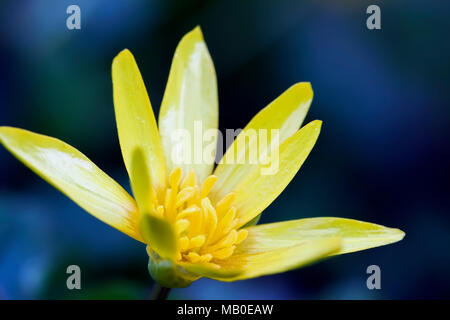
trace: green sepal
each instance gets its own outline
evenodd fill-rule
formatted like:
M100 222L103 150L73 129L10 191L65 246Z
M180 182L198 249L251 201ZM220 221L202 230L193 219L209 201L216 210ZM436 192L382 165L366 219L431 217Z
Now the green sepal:
M171 288L183 288L188 287L191 283L200 277L190 273L180 266L176 265L173 261L166 259L160 257L156 252L152 251L150 247L147 247L147 251L149 255L148 269L151 276L158 284L164 287Z

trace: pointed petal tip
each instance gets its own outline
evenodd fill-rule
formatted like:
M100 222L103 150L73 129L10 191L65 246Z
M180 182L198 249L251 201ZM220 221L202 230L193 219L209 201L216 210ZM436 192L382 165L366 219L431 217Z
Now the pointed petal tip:
M297 82L288 89L289 90L294 90L302 99L303 100L307 99L308 100L312 100L314 95L314 93L310 82Z
M322 129L323 122L322 120L314 120L312 121L305 126L310 126L315 127L320 133L321 127Z
M198 24L196 27L186 34L185 35L181 41L185 39L190 39L194 41L204 41L203 33L202 32L201 28Z
M119 52L119 55L124 54L132 55L131 51L127 48L124 48L123 50Z
M130 50L125 48L117 54L113 60L113 66L118 63L123 59L134 59L134 57Z
M12 134L22 132L29 132L29 131L19 128L8 126L0 126L0 142L3 143L5 138L6 138Z
M392 230L395 234L396 232L397 237L398 235L398 240L396 241L400 241L403 240L404 236L405 238L406 233L403 231L397 228L392 229Z

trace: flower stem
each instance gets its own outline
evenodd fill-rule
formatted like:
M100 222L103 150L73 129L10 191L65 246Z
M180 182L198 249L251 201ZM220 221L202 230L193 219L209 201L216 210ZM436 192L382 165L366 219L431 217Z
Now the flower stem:
M151 300L166 300L169 294L171 289L169 288L163 287L156 283L153 288L152 291L151 296Z

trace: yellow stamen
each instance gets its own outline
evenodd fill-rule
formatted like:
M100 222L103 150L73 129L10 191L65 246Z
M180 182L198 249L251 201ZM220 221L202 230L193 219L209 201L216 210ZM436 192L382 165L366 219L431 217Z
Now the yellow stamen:
M190 224L190 221L186 219L181 219L177 221L175 225L176 225L176 229L179 235L185 232L188 228Z
M210 250L215 250L230 246L234 244L237 240L237 231L235 230L233 230L230 232L224 237L219 241L209 247Z
M195 263L200 261L200 255L198 253L194 252L189 252L185 257L191 262Z
M199 235L190 239L189 249L190 248L197 248L202 246L205 242L205 236L203 235Z
M175 208L179 208L180 207L195 194L195 189L192 187L185 187L177 194L175 202Z
M232 193L229 193L222 199L217 203L216 208L217 213L219 218L223 216L229 209L235 197L235 193L234 192L230 192Z
M164 218L164 206L161 205L156 208L156 212L157 216L162 218L163 216Z
M229 257L233 254L235 247L236 246L232 246L230 247L226 247L212 253L213 257L213 258L220 259L225 259Z
M186 251L189 247L190 240L189 239L187 236L185 236L178 239L178 244L180 251Z
M198 185L197 178L194 170L190 170L184 177L180 168L176 168L169 174L169 185L165 192L165 197L160 205L156 199L153 203L157 215L173 223L178 237L178 249L177 258L180 262L201 263L216 268L220 268L220 261L231 256L238 244L245 240L248 234L247 230L237 230L238 220L236 209L233 205L235 193L229 193L214 205L208 196L218 178L212 175L206 178L201 185Z
M182 211L177 215L177 219L181 219L186 218L192 215L200 213L200 208L194 205L187 208Z
M217 177L213 175L207 177L203 183L201 187L201 191L200 196L201 198L205 198L209 193L217 180Z
M172 190L176 190L174 191L177 192L181 179L182 173L182 169L180 168L175 168L171 173L169 179L169 183Z
M183 181L181 188L183 189L184 188L188 186L189 186L193 187L197 185L197 181L196 177L195 172L192 168L188 173ZM174 170L176 170L175 168Z
M248 235L248 231L246 230L240 230L239 232L238 230L237 238L235 244L239 244L244 241L247 237Z

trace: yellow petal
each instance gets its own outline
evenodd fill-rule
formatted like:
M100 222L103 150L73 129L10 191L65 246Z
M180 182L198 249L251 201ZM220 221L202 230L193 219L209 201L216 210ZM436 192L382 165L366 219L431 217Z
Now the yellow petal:
M169 171L176 167L182 167L186 174L193 167L201 183L212 172L216 149L218 118L218 105L217 82L213 63L199 27L196 28L184 36L177 47L174 55L168 80L159 115L159 127L165 154L167 166ZM211 134L206 137L202 147L201 143L203 135L207 131ZM204 152L211 156L209 163L205 163ZM183 130L190 133L190 137L184 134ZM193 129L197 125L197 130Z
M272 150L294 134L300 127L310 107L313 97L313 92L310 83L297 83L287 90L255 116L243 130L227 151L220 164L217 167L214 174L219 177L212 191L213 200L217 201L222 198L228 193L234 190L237 185L247 174L254 169L255 164L249 162L253 158L258 159ZM270 133L275 129L280 131L278 135ZM266 136L262 135L260 130L267 132ZM239 158L242 163L238 163Z
M239 220L239 227L251 220L264 210L286 187L298 171L306 159L313 147L319 135L321 127L321 121L316 120L308 124L281 144L279 149L273 150L272 153L278 153L279 161L279 170L274 174L265 174L262 170L263 166L256 166L242 178L236 186L235 191L236 196L232 205L236 207Z
M0 127L0 142L16 157L28 167L79 205L85 210L102 221L139 241L143 241L137 229L137 222L139 215L135 202L126 191L105 173L101 170L84 155L74 148L57 139L16 128L6 127Z
M405 234L400 229L390 228L375 224L351 219L339 218L322 217L320 218L310 218L280 222L256 226L246 229L249 233L247 239L243 242L244 248L239 246L239 250L246 250L250 252L259 252L261 243L268 249L278 247L280 241L292 243L292 245L306 241L329 237L339 237L342 241L342 245L339 251L334 252L333 255L346 253L363 250L396 242L402 240Z
M218 267L210 266L187 265L183 267L189 271L197 274L201 276L227 282L246 279L288 271L297 268L307 265L325 257L340 249L341 244L341 240L337 238L310 239L302 242L280 241L273 240L269 238L262 239L253 237L251 230L247 239L242 242L236 249L231 257L222 262L218 263Z
M148 95L142 78L133 56L129 50L124 50L115 57L112 66L113 89L115 112L120 144L124 161L130 177L132 168L133 153L138 147L143 151L145 160L149 169L149 179L158 195L162 197L162 193L166 184L166 180L165 161L158 130Z
M148 170L143 151L138 147L134 152L132 156L131 181L133 192L137 201L139 209L141 213L141 218L139 222L139 230L146 243L161 257L167 259L174 260L177 252L177 238L173 226L165 220L156 212L155 201L152 201L152 187L151 182L148 178Z
M220 263L215 267L211 265L200 266L196 265L183 267L201 276L223 281L230 281L241 280L271 274L278 273L297 268L329 256L357 251L401 241L405 234L400 230L365 222L341 218L310 218L256 226L245 229L248 233L247 238L236 247L235 251L231 257Z

